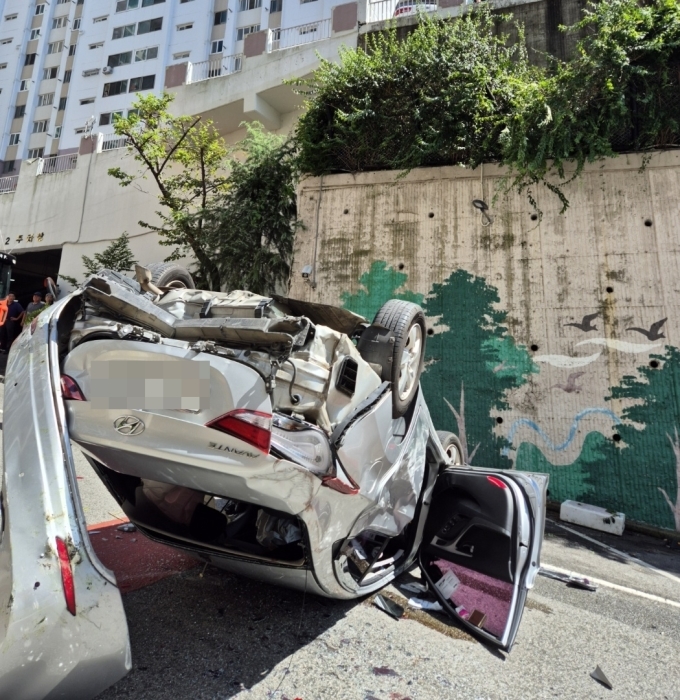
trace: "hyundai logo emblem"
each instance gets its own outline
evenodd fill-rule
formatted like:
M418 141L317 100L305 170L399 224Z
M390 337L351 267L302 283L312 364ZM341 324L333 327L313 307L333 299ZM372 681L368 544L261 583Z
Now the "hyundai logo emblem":
M114 427L116 431L123 435L130 436L136 436L140 434L144 431L145 427L144 423L138 418L134 416L122 416L114 421Z

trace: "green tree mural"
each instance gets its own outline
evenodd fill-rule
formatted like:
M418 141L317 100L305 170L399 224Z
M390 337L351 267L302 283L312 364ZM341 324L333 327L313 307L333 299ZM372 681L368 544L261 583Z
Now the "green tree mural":
M639 376L624 376L619 386L613 387L609 399L623 399L636 402L623 410L621 418L624 422L616 426L616 434L622 438L618 442L597 432L588 433L579 457L571 465L553 466L537 447L524 443L519 448L516 461L518 469L547 472L551 475L551 496L552 500L584 499L594 494L599 505L625 513L629 518L680 531L680 441L677 436L680 422L680 349L667 345L664 355L652 355L650 359L657 361L658 367L645 365L638 368Z
M368 319L372 320L382 305L390 299L401 299L418 304L422 304L423 295L402 289L408 280L407 274L388 267L385 261L376 261L371 266L370 270L362 275L359 280L362 289L353 295L343 291L341 295L342 306Z
M494 434L495 420L494 413L508 408L507 392L524 384L531 373L538 372L525 347L517 344L504 326L508 313L495 307L500 301L497 289L480 277L476 277L461 269L452 273L444 283L434 285L424 304L425 314L436 322L434 335L427 337L427 367L421 381L436 428L450 430L466 440L468 453L473 456L472 463L497 468L512 468L511 460L501 454L506 439Z

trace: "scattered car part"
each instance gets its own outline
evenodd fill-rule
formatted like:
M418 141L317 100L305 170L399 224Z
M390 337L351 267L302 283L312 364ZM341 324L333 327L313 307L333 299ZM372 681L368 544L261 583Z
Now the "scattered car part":
M571 500L565 500L560 507L560 519L564 521L597 530L621 536L625 527L625 514L620 512L613 512L601 507L582 503Z
M403 617L404 613L404 608L389 598L381 594L379 594L374 597L373 603L376 607L385 612L392 617L397 620Z
M590 673L590 676L605 687L611 690L613 687L611 683L598 664L593 672Z

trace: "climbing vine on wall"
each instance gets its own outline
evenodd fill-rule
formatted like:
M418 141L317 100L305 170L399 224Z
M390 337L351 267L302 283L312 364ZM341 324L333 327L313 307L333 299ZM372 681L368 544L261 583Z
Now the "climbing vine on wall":
M366 49L343 49L339 62L324 61L311 79L298 82L299 90L307 95L307 108L296 129L302 171L314 175L332 172L384 169L406 170L421 166L457 164L472 168L492 160L508 167L510 174L505 184L530 194L533 184L544 183L562 199L563 209L569 205L560 185L579 174L585 164L627 150L644 150L680 146L680 5L674 0L604 0L590 6L572 30L583 34L571 61L550 60L544 69L530 65L521 26L518 41L512 46L507 36L499 32L498 24L509 19L481 6L455 21L421 18L418 27L402 41L395 30L368 35ZM564 167L571 162L576 168L570 175Z

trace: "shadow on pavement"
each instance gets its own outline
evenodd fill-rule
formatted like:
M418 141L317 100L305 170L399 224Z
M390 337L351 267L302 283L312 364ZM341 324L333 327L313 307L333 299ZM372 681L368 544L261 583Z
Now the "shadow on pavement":
M119 698L143 698L147 700L174 698L227 698L266 680L268 691L274 691L285 676L286 665L272 673L273 668L337 623L360 601L335 601L272 586L232 575L212 567L198 567L123 596L131 640L133 668L129 675L99 696L96 700L113 700Z
M545 532L547 537L560 540L564 546L572 548L584 548L612 561L628 563L626 559L607 549L571 533L559 525L563 525L592 539L639 559L659 569L675 575L680 575L680 550L667 547L668 542L663 539L635 532L625 531L621 537L567 523L550 522L558 519L552 513L546 523ZM587 575L588 572L579 572Z

